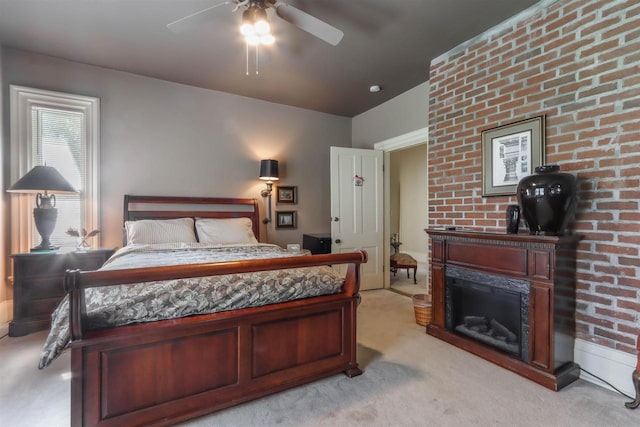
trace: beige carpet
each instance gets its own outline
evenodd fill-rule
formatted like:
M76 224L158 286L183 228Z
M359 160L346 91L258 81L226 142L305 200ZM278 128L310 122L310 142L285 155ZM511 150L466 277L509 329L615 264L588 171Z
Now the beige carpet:
M394 292L380 290L364 292L359 312L358 359L365 371L363 375L352 379L338 375L181 424L188 427L213 426L535 426L640 426L640 410L632 411L623 407L627 398L580 380L557 394L519 376L427 335L414 321L411 299ZM3 373L0 385L0 426L69 426L69 355L65 354L46 370L38 371L36 367L39 348L45 334L38 333L20 338L4 338L0 340L0 360Z

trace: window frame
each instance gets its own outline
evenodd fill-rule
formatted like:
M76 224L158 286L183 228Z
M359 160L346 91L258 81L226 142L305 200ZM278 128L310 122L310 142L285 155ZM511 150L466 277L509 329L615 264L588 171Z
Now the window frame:
M15 182L32 168L32 146L31 107L37 106L81 112L84 117L85 131L83 137L86 152L85 167L86 187L81 194L84 212L83 218L86 230L99 229L100 203L99 186L100 146L100 135L99 122L100 102L99 98L71 94L14 85L10 85L10 139L11 153L10 182ZM16 194L11 199L11 216L10 221L11 253L27 252L32 246L33 215L34 199L31 194ZM92 242L94 248L100 246L100 233Z

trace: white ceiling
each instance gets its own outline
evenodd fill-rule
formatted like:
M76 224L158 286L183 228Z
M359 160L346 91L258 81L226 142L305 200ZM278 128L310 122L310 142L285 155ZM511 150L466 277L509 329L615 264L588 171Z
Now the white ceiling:
M245 75L246 63L245 48L238 31L242 13L232 12L233 6L220 6L207 24L182 34L175 34L166 28L167 23L216 4L223 0L0 0L0 42L5 46L28 50L57 57L176 82L334 114L352 117L428 80L430 60L538 2L534 0L289 0L290 4L342 30L345 34L341 43L334 47L280 19L270 9L269 14L277 44L260 50L258 76L251 64L249 76ZM376 94L368 93L371 84L379 84L384 90Z

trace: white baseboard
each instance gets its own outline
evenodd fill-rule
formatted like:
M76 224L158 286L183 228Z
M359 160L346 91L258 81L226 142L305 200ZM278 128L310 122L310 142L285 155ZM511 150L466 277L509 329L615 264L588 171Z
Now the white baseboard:
M632 374L635 368L638 358L634 355L606 347L584 340L576 339L574 350L574 362L580 365L580 367L607 381L620 390L631 396L635 397L635 391L632 381ZM592 383L611 389L609 386L588 374L581 372L580 378Z

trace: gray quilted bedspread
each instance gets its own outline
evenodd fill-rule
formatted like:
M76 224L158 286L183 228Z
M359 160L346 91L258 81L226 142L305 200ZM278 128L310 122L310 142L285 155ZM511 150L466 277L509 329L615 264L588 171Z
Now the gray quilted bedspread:
M94 329L189 316L271 304L339 292L345 276L329 266L292 269L172 280L86 289L85 294L88 329ZM103 266L101 270L117 270L131 268L255 259L277 258L297 255L274 245L263 244L214 246L195 243L191 244L139 245L122 248ZM39 369L46 367L66 348L70 339L68 298L65 297L52 315L52 325L44 346L39 363Z

